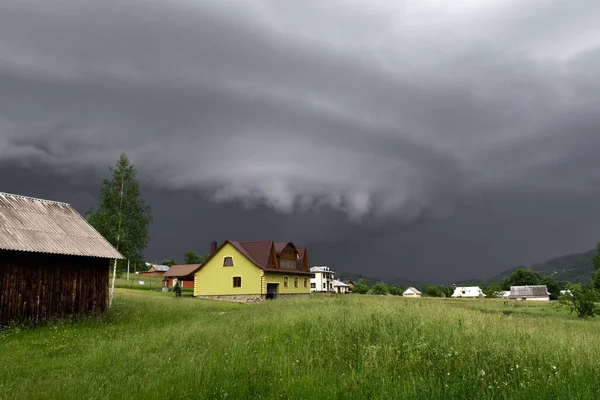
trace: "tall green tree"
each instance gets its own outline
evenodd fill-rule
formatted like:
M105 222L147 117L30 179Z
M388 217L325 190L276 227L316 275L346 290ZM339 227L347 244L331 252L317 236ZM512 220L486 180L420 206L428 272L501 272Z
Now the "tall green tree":
M502 285L504 290L509 290L511 285L512 286L538 285L541 284L541 277L536 273L530 270L524 268L520 268L512 273L509 277L504 280Z
M186 251L184 257L184 264L200 264L204 262L208 257L208 255L206 254L198 254L192 251Z
M142 198L140 192L140 187L135 167L125 154L121 154L119 159L114 167L109 167L110 177L102 180L102 187L99 194L99 204L87 211L86 216L89 223L123 254L126 260L121 260L118 265L120 270L125 269L128 259L132 264L143 265L143 251L147 246L149 239L148 229L153 220L151 208Z

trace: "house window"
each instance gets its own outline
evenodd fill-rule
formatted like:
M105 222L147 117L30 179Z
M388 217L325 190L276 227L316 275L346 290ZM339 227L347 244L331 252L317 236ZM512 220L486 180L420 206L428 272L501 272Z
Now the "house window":
M284 251L284 254L290 255L292 254L292 250L290 248L286 248Z
M280 266L281 268L290 269L296 269L296 262L295 260L285 259L280 259Z
M297 288L298 288L298 281L299 281L297 277L295 278L294 279L294 287Z
M233 259L232 257L225 257L223 262L223 266L234 266Z
M311 288L316 288L316 284L315 283L311 283Z
M284 287L288 287L288 277L284 277Z
M307 286L308 282L308 279L306 278L304 278L304 286L305 288L309 287Z
M323 283L323 289L326 289L326 283Z
M315 279L316 277L316 275L315 274L311 274L311 279Z
M240 277L233 277L233 287L236 288L241 288L241 282L242 278Z

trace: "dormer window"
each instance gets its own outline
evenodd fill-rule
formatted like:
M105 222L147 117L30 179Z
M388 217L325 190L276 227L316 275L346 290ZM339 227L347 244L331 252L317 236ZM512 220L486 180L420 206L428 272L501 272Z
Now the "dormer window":
M288 255L292 255L292 250L289 248L287 248L284 250L284 254Z

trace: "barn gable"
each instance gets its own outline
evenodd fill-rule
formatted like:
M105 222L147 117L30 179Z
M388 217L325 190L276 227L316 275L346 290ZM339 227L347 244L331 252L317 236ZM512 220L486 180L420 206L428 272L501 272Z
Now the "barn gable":
M76 211L69 204L4 193L0 193L0 250L10 250L67 255L123 259L122 255Z
M0 193L0 325L24 322L40 323L54 319L83 315L101 315L107 312L109 259L123 259L122 255L106 240L78 213L68 204L3 193Z

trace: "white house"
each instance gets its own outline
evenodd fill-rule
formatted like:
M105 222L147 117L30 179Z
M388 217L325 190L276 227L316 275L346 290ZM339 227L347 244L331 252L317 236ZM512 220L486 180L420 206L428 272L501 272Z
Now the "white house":
M333 286L335 293L349 293L350 291L350 286L347 284L343 282L338 280L334 280L333 282Z
M315 266L310 269L312 274L310 279L311 285L311 292L324 292L333 293L334 291L333 282L334 284L334 272L330 270L328 266Z
M414 287L410 287L404 291L403 294L404 297L421 297L421 292L415 288Z
M474 287L456 287L454 292L451 297L456 298L468 298L485 297L485 295L480 287L476 286Z
M546 285L527 285L525 286L511 286L510 291L509 299L525 300L544 301L550 301L550 294L547 289Z

